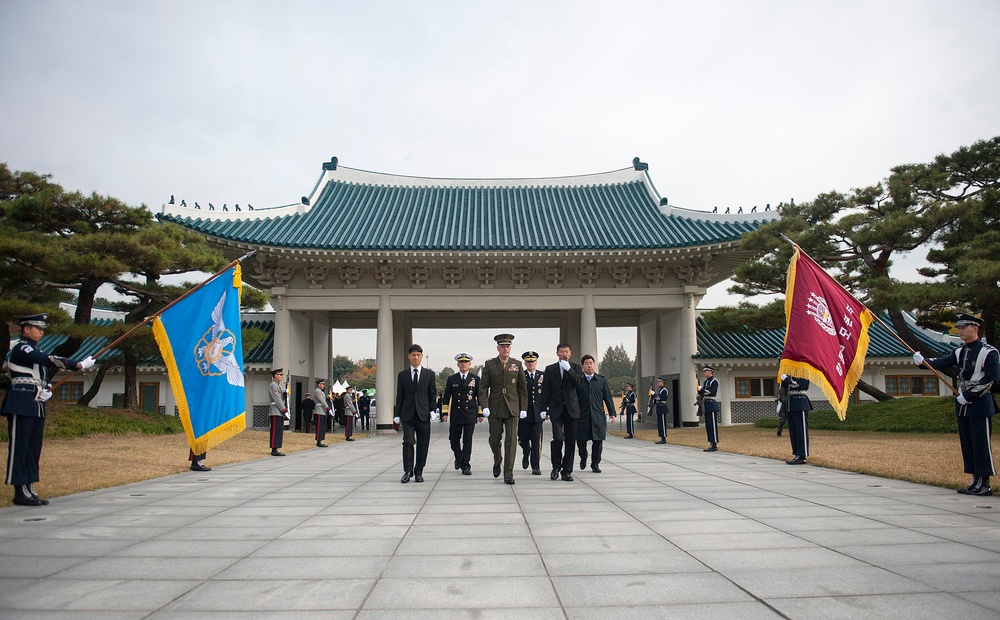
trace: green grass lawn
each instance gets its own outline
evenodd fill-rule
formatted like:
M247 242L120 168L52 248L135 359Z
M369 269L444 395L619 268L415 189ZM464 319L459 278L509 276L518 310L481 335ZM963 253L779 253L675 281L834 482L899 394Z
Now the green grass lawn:
M45 439L85 437L101 434L123 435L132 432L137 432L150 435L166 435L184 432L179 417L156 413L145 413L122 409L80 407L76 405L55 403L48 405L44 435ZM6 423L0 429L0 441L8 441Z
M911 397L882 402L876 402L849 406L845 421L841 421L832 410L811 411L809 417L809 430L818 430L891 432L896 433L957 433L957 425L953 397ZM762 428L777 428L778 418L759 420L755 426Z

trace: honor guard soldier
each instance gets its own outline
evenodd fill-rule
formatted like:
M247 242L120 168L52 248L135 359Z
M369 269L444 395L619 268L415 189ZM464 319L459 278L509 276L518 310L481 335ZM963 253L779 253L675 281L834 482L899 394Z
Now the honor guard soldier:
M625 439L630 439L634 437L634 417L637 412L636 403L637 397L632 383L626 383L620 407L620 412L626 416L626 434Z
M358 406L355 397L354 386L346 386L343 401L345 408L345 441L356 441L353 437L355 430L358 414Z
M527 418L527 398L525 378L521 361L510 357L513 335L504 333L493 337L497 344L498 356L486 361L483 367L479 391L479 399L483 414L489 421L489 443L494 456L493 476L499 478L502 464L505 484L514 484L513 470L517 447L516 427L518 420Z
M47 327L47 313L20 317L21 336L10 353L8 367L11 385L0 409L0 413L8 418L8 456L5 483L14 486L13 504L31 506L47 505L48 501L39 497L33 486L39 479L39 464L46 412L46 403L52 396L49 372L53 369L83 370L92 367L96 361L90 356L81 361L48 355L39 349L38 345Z
M541 475L540 464L540 446L542 434L542 419L540 414L543 409L541 397L544 380L544 374L537 369L538 352L528 351L523 353L521 357L525 364L525 373L527 400L527 416L518 422L518 438L522 451L522 468L527 469L530 465L533 475Z
M272 381L269 387L269 394L271 401L269 412L270 420L270 440L271 456L286 456L280 451L283 441L284 421L289 418L288 408L285 399L286 392L282 385L283 377L283 369L272 370Z
M326 417L332 414L332 408L327 399L325 391L326 380L321 378L316 380L316 387L313 394L315 423L315 432L316 446L322 448L329 447L323 442L326 435Z
M651 401L655 403L655 409L658 432L660 439L657 444L667 444L667 416L669 412L668 400L669 392L666 386L666 378L661 376L657 378L657 388L650 390Z
M455 356L459 371L448 378L444 391L438 402L438 407L442 412L442 420L448 417L450 445L454 455L454 466L456 470L460 469L463 475L471 475L471 462L472 442L476 424L484 419L479 414L478 393L480 378L475 374L470 372L472 356L463 352ZM448 414L443 413L444 404L448 404Z
M717 399L719 387L719 382L714 377L714 368L705 364L703 368L704 381L698 391L699 396L702 398L705 406L704 410L707 438L710 446L703 451L709 452L717 451L718 435L718 421L716 414L722 411Z
M779 405L786 413L793 458L785 462L791 465L805 464L809 451L808 422L808 412L812 410L811 402L806 393L810 385L808 380L782 374L779 392L783 398Z
M963 344L949 355L939 358L926 360L918 350L913 356L914 362L919 366L926 364L939 371L955 367L958 393L955 406L965 473L973 475L973 479L969 487L957 490L960 494L991 496L990 478L995 472L991 449L991 418L996 412L996 405L990 392L1000 381L1000 362L997 349L987 344L981 336L983 321L979 318L961 312L957 316L956 327Z

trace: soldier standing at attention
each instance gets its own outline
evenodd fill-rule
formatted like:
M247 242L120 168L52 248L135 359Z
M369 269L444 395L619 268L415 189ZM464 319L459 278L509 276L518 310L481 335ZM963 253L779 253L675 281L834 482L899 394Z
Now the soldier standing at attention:
M542 410L541 394L544 377L543 373L537 370L538 352L528 351L521 356L525 363L525 374L527 398L527 416L518 422L518 435L519 443L522 449L522 468L526 469L530 466L532 470L532 475L540 475L540 446L542 434L542 419L540 415Z
M270 447L272 456L286 456L280 451L283 441L284 421L289 417L287 404L285 402L285 391L281 384L283 380L283 369L272 370L272 381L269 387L271 402L269 413L270 419Z
M667 416L669 413L668 398L670 393L666 387L666 380L663 376L657 377L657 386L655 390L650 389L650 396L653 403L655 403L655 411L657 422L658 434L660 439L657 444L667 444Z
M451 448L455 456L454 466L456 470L461 469L463 475L471 475L471 462L472 440L476 424L484 419L478 415L478 390L481 378L470 372L472 357L469 353L460 353L455 357L459 371L448 378L444 392L438 402L438 406L442 411L442 420L449 418L449 436ZM443 404L449 404L448 414L443 413Z
M626 433L625 439L631 439L634 435L634 417L637 412L636 405L636 401L637 397L634 390L634 385L631 383L625 383L625 391L622 397L621 406L621 411L626 417Z
M955 408L965 472L974 476L970 487L956 491L963 495L992 496L990 478L995 472L991 449L991 418L996 412L996 406L990 390L1000 382L1000 361L997 349L987 344L981 336L983 323L982 319L960 312L957 316L956 327L963 344L950 354L940 358L926 360L918 350L912 357L917 366L926 364L938 371L956 367L959 393L956 399Z
M327 399L325 391L325 379L318 379L316 382L316 387L313 394L315 422L315 437L317 447L323 448L328 447L323 441L326 435L326 418L330 413L332 409Z
M498 357L486 361L483 368L479 391L479 401L483 411L483 416L489 420L489 441L494 457L493 476L500 477L502 462L505 484L514 485L513 470L517 447L516 427L518 419L527 418L527 400L525 376L520 360L510 358L513 335L504 333L493 337L497 344ZM501 455L501 442L504 446Z
M9 370L11 385L0 409L0 413L8 418L8 456L5 483L14 486L13 504L31 506L47 505L49 501L39 497L33 486L39 479L39 462L42 445L47 401L53 396L48 374L50 369L84 370L93 366L95 362L91 356L80 361L48 355L39 349L38 345L47 327L47 313L20 317L21 337L11 351L9 359Z
M719 385L718 380L714 378L714 368L705 364L703 368L704 381L698 392L703 399L705 406L705 419L707 438L710 446L703 450L707 452L717 451L718 435L718 421L716 414L720 412L721 408L717 400Z
M812 410L811 403L806 393L810 385L808 380L782 374L779 391L785 399L778 405L785 409L789 430L789 436L794 457L785 463L792 465L805 464L809 451L808 424L808 411Z

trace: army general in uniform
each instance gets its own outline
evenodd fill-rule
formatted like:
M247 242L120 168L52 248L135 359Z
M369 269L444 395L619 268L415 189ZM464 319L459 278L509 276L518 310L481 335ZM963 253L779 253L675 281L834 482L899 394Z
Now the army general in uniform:
M39 464L46 413L46 401L52 397L49 372L55 369L83 370L92 367L95 362L91 356L79 361L46 354L37 347L44 334L48 315L43 313L20 318L21 338L14 346L9 357L9 370L11 385L0 409L0 413L8 418L8 456L5 483L14 486L13 503L18 505L37 506L48 504L47 500L40 498L32 485L39 481Z
M483 416L489 420L489 443L493 453L494 461L493 473L495 478L500 476L502 463L505 484L514 484L513 471L517 448L516 428L518 420L527 417L527 399L525 375L520 361L510 357L513 335L509 334L499 334L493 338L497 343L498 357L487 360L483 368L479 391L479 401L483 411ZM501 443L504 449L501 454Z

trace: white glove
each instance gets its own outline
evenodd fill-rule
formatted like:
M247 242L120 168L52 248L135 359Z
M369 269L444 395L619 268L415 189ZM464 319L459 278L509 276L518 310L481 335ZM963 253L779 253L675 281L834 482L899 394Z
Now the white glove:
M96 362L92 356L89 356L79 362L80 368L81 370L85 370L90 368L94 366Z
M971 403L967 400L962 393L959 393L956 400L961 405L966 405Z
M782 408L782 403L779 401L777 404L776 409L776 413L779 413L779 415Z
M489 418L490 414L490 410L489 407L484 407L482 411L482 417L487 418Z
M290 413L287 409L284 414L284 417L288 420L290 420Z
M38 398L39 401L44 402L52 398L53 394L50 389L44 389L39 393Z
M559 365L562 370L566 371L570 370L570 363L566 360L559 360Z
M525 411L520 411L519 415L519 419L526 419L527 417L527 412Z
M396 424L400 424L401 422L400 417L394 417L393 419L393 423Z
M783 381L788 378L788 375L783 373L783 374L780 375L780 380Z
M547 417L547 411L543 411L541 412L540 413L540 417L543 422Z
M430 414L430 421L436 421L438 418L438 413L435 411L431 411Z
M920 366L924 364L925 359L919 351L918 351L913 354L913 360L916 365Z

